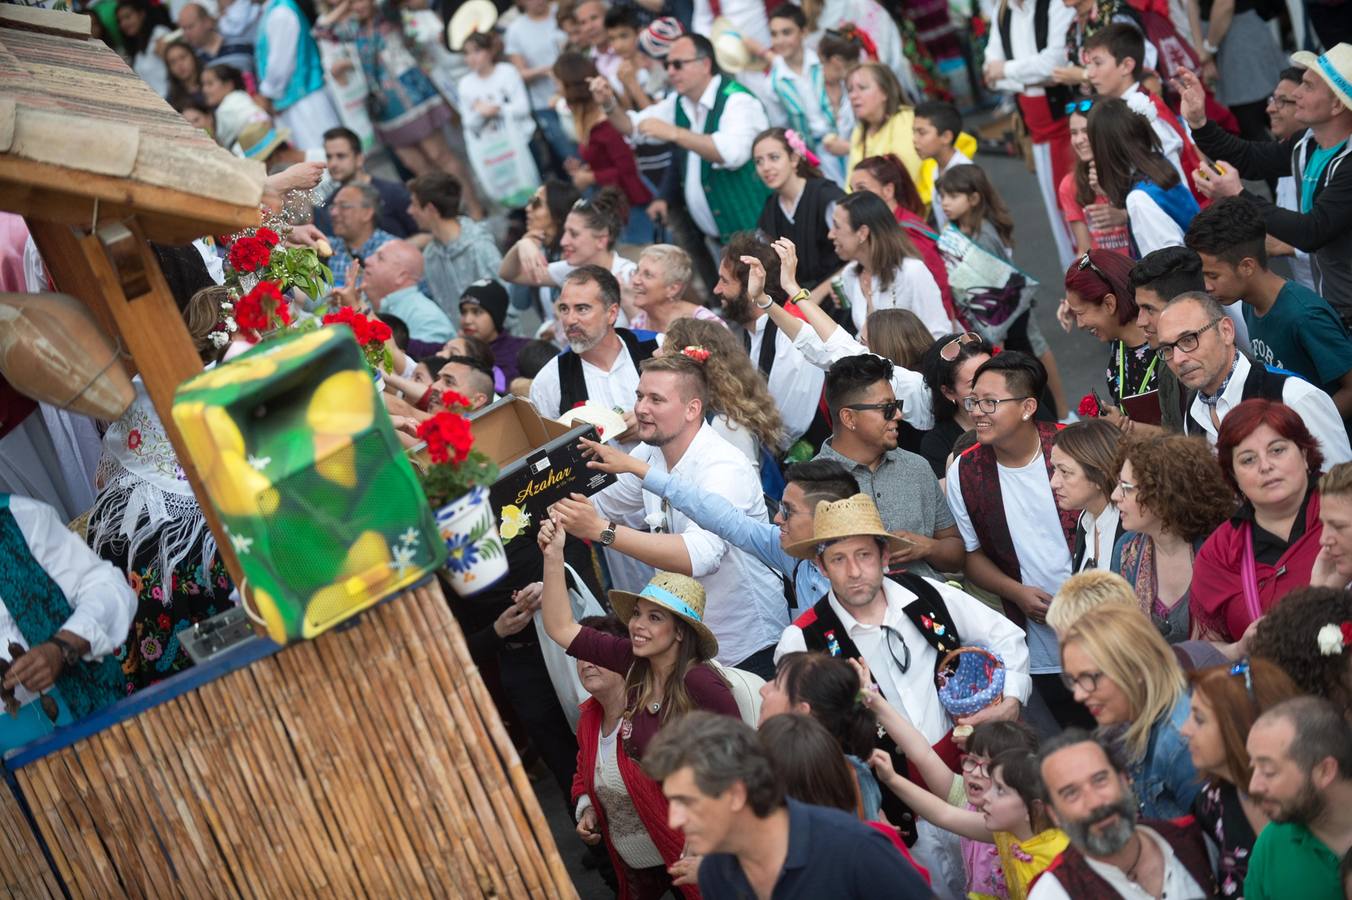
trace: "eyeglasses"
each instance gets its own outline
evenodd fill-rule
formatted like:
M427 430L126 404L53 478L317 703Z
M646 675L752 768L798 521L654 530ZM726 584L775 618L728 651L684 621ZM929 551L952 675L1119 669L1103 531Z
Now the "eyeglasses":
M1137 490L1137 486L1129 482L1119 480L1117 483L1118 490L1125 496L1132 494Z
M358 203L338 203L336 202L330 205L332 209L347 210L368 208L364 204Z
M965 775L972 774L980 776L984 776L988 774L988 769L989 761L981 757L971 754L962 757L961 764L962 773Z
M845 405L843 408L856 411L877 410L881 412L885 420L891 420L901 411L903 404L901 400L892 400L878 403L860 404L853 404Z
M1065 114L1069 115L1077 112L1082 113L1086 112L1093 106L1094 98L1088 98L1077 101L1073 101L1065 105Z
M1267 100L1267 104L1273 106L1280 108L1296 105L1296 101L1292 98L1279 96L1273 93Z
M890 656L900 672L904 674L908 671L911 661L911 652L903 636L895 629L883 623L881 627L884 634L884 639ZM899 641L903 652L903 659L899 659L893 646L894 641Z
M1097 689L1098 682L1104 676L1104 672L1087 672L1073 677L1062 671L1059 676L1067 689L1073 691L1078 688L1086 695L1094 693Z
M1030 398L1024 397L1016 397L995 399L991 398L977 398L972 395L963 399L963 408L969 413L979 408L985 414L994 414L998 408L999 404L1007 402L1020 402Z
M959 357L962 346L973 343L979 343L983 340L980 335L974 332L966 332L948 341L940 348L939 355L944 361L953 362Z
M1222 316L1216 318L1197 331L1186 332L1173 342L1161 342L1156 349L1157 356L1167 362L1172 359L1175 349L1188 353L1195 351L1199 345L1201 335L1217 326L1220 321L1226 317Z
M698 55L688 59L677 59L667 58L664 62L665 68L680 72L684 66L691 64L706 57L702 55Z

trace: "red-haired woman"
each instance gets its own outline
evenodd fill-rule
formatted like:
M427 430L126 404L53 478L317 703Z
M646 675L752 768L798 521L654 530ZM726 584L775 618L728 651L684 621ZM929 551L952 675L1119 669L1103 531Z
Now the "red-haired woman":
M850 175L848 188L853 192L868 191L882 198L912 241L939 287L945 309L951 318L958 319L952 301L947 271L937 244L938 237L925 220L927 208L904 164L893 154L866 157L858 162Z
M1107 250L1089 250L1067 269L1064 281L1066 293L1065 304L1078 326L1111 347L1105 376L1113 406L1121 408L1124 399L1157 390L1160 365L1136 319L1138 311L1128 277L1134 262L1125 255Z
M1279 402L1253 397L1230 411L1222 422L1216 449L1223 474L1244 500L1238 512L1209 537L1195 558L1189 608L1203 638L1220 643L1238 642L1248 627L1290 591L1308 584L1321 541L1320 503L1316 485L1324 461L1316 441L1295 411Z

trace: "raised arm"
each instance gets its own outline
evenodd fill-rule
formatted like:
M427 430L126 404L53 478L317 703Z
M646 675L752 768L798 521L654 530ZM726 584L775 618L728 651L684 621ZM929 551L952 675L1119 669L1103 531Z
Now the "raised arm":
M538 536L538 542L544 558L541 603L542 618L546 632L554 642L565 649L569 647L582 629L574 619L567 588L563 550L567 535L552 513L550 519L541 523Z
M955 807L897 773L888 754L880 750L875 750L869 760L878 781L897 796L918 815L938 827L970 839L990 843L994 842L993 834L984 826L984 815L978 812Z
M860 676L862 702L888 734L908 761L915 766L930 792L946 802L956 776L918 729L886 700L874 683L866 661L859 658L848 660Z
M536 287L554 287L555 283L548 273L548 263L543 250L544 239L538 234L527 233L514 244L503 257L499 269L499 277L506 282Z

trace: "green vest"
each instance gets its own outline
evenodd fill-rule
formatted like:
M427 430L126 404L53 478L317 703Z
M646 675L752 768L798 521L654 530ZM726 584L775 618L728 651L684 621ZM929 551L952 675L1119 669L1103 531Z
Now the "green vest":
M771 192L756 174L754 164L750 160L735 170L716 168L709 160L701 158L700 180L719 232L719 241L726 244L735 232L755 229L767 198ZM713 110L706 118L703 133L707 135L716 132L728 98L735 93L750 93L747 89L727 76L721 76L722 83L717 92ZM684 129L690 129L690 121L678 97L675 109L674 125ZM685 150L677 161L680 174L685 175Z

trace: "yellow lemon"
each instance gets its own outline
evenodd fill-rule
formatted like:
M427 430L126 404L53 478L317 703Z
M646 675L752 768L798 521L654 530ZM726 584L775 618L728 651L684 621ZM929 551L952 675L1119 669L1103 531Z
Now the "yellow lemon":
M355 450L351 438L320 435L315 435L316 471L327 480L346 488L355 488L357 481Z
M268 635L274 642L281 644L287 643L288 639L285 626L276 602L267 592L260 588L254 588L249 591L249 595L255 607L264 620Z
M378 532L370 530L364 532L354 541L347 554L340 574L345 577L364 577L371 569L382 566L388 566L391 556L386 539Z
M252 356L243 357L221 365L194 378L183 386L187 389L212 389L264 379L277 372L277 365L266 353Z
M327 328L321 328L305 334L286 343L266 353L267 358L278 364L309 354L336 337L335 329Z
M209 479L217 463L218 455L216 443L206 423L206 405L201 402L180 402L173 406L173 418L185 443L188 459L195 467L200 478L204 480Z
M221 511L228 516L268 516L275 512L279 504L279 494L267 477L250 466L243 455L232 452L223 452L207 484L209 493Z
M503 541L507 542L518 536L529 527L531 518L529 513L514 504L506 504L502 509L502 517L500 527L500 535Z
M307 409L307 423L317 433L328 435L355 435L371 427L374 416L374 387L369 374L365 369L339 372L325 379L316 389Z
M245 452L245 443L243 435L225 407L217 406L208 406L204 411L203 420L214 442L219 453L232 453L242 456Z

